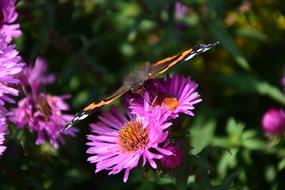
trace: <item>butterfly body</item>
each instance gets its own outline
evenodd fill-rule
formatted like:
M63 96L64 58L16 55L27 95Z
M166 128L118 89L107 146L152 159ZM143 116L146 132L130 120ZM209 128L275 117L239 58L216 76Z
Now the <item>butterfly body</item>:
M74 125L80 121L84 119L93 113L99 108L105 105L109 104L124 94L129 91L140 94L141 90L143 90L143 86L145 82L151 79L155 78L159 75L165 72L172 67L177 64L187 61L200 54L208 50L212 47L219 43L218 42L211 44L201 44L187 50L181 53L179 53L173 56L168 57L157 62L153 64L145 63L141 65L132 72L131 72L124 78L122 86L114 93L108 97L98 102L94 102L90 104L81 111L77 113L71 121L67 123L65 129L72 127Z
M123 79L123 83L122 87L126 88L130 88L130 90L134 93L136 93L142 86L147 79L148 81L151 74L150 71L150 64L147 62L141 65L132 72L131 72Z

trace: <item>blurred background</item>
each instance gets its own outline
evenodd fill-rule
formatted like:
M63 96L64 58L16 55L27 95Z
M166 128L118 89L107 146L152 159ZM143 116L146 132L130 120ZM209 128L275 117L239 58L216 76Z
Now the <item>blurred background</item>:
M192 77L199 85L198 89L203 100L196 108L194 118L185 117L181 125L186 128L192 155L202 157L199 163L193 163L193 167L205 174L202 178L191 182L191 174L188 180L190 189L209 189L276 190L285 188L285 153L284 138L268 138L261 126L262 115L271 107L284 108L285 100L281 79L284 73L285 59L285 3L280 0L214 0L183 0L179 1L167 0L139 0L135 1L95 0L19 0L17 6L23 35L15 41L22 57L29 63L34 61L39 55L47 59L50 72L56 74L57 80L45 90L49 93L56 95L69 94L70 113L74 113L91 102L107 96L120 86L122 77L138 65L146 61L153 62L177 53L200 43L221 42L218 46L189 62L177 66L169 71ZM135 168L131 173L128 181L125 185L122 180L123 175L108 176L106 171L95 174L95 165L87 162L86 145L86 136L89 132L88 124L96 120L96 116L103 110L108 110L108 106L101 109L93 116L77 125L80 131L76 138L70 138L58 149L53 149L48 143L37 147L34 143L35 134L30 134L27 129L19 132L11 127L11 134L6 141L8 149L0 161L0 189L153 189L175 189L175 182L171 176Z

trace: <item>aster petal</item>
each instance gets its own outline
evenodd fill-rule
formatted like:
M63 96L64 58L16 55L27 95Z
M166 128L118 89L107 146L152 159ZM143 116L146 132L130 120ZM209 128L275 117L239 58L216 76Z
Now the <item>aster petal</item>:
M128 179L130 171L130 169L126 169L125 172L123 180L125 184L126 183Z

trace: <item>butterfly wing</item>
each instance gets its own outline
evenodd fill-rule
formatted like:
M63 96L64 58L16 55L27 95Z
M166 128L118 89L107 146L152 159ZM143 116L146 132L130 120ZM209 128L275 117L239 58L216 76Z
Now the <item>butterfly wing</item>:
M211 44L201 44L196 46L181 53L166 58L155 63L151 65L146 64L136 70L128 75L125 79L122 87L120 88L114 93L110 96L98 102L94 102L85 107L82 111L78 112L72 120L68 122L63 130L67 129L73 126L80 121L84 119L95 112L96 109L108 104L112 102L120 97L128 91L138 84L138 85L142 82L146 81L147 79L154 78L160 74L164 73L166 71L170 68L177 64L187 61L200 54L208 50L217 44L218 42Z
M73 126L80 121L86 118L94 113L97 108L99 108L112 102L120 97L128 91L129 89L127 86L123 85L123 86L110 96L98 102L94 102L90 104L81 110L80 112L76 113L73 119L67 123L63 130L65 130Z
M163 73L175 65L187 61L200 54L207 51L214 46L218 44L218 42L210 44L202 44L195 46L194 47L183 52L166 58L159 61L155 63L150 66L149 76L150 78L154 78L159 75Z

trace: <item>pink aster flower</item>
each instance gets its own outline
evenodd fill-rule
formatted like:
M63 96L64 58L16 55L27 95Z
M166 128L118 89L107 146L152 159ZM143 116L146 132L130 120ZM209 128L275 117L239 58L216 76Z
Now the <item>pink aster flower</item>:
M91 129L94 134L86 136L91 141L86 144L91 147L87 149L87 153L93 155L87 159L92 163L96 163L96 173L102 170L110 170L109 175L118 173L125 170L123 181L126 182L128 178L130 170L138 166L139 161L142 157L142 163L143 167L148 161L152 168L158 168L154 160L163 158L164 155L169 155L173 154L167 149L161 148L159 144L165 141L168 135L164 130L172 124L166 121L165 118L160 109L155 109L153 112L153 117L140 117L136 115L129 114L129 117L124 116L117 108L112 107L112 112L108 113L103 113L99 118L98 122L90 125Z
M157 79L149 82L146 86L147 91L144 97L138 97L134 99L129 99L130 105L131 110L132 108L132 113L140 114L141 115L146 114L143 107L146 105L141 103L147 100L152 107L166 107L169 112L171 113L170 118L177 118L179 113L183 113L194 117L194 113L192 111L195 107L193 106L201 101L199 93L195 91L197 90L198 84L192 81L190 77L186 77L175 74L171 78L168 74L165 79Z
M47 85L51 83L55 80L55 76L52 74L46 74L47 70L47 62L44 58L38 57L35 61L34 66L29 66L25 67L25 68L19 76L21 83L26 94L34 93L34 96L39 96L41 87ZM31 90L34 92L29 92L29 90Z
M160 164L162 167L163 168L169 170L174 170L181 166L182 160L182 151L179 146L175 145L174 145L168 141L167 141L163 147L164 148L168 150L174 154L166 156L165 156L160 160Z
M7 126L6 121L4 117L2 116L0 116L0 156L4 154L2 153L6 150L6 146L3 145L5 139L4 138L5 134L6 136Z
M18 52L16 50L14 45L8 45L3 36L0 35L0 105L4 105L5 101L6 102L14 103L10 96L17 96L19 91L14 88L14 85L19 83L19 80L15 79L15 75L22 71L24 64L21 60L20 56L18 56Z
M18 102L18 107L10 112L9 115L10 120L15 123L18 128L21 128L27 125L30 131L37 133L36 144L43 144L46 140L46 136L52 145L56 148L59 146L59 143L64 143L63 135L67 135L74 136L79 129L71 128L67 130L61 131L64 127L66 122L72 119L72 115L66 114L65 113L70 107L64 102L69 96L54 96L43 93L40 93L40 88L41 86L49 83L54 80L53 76L44 74L47 68L46 63L43 59L37 59L34 67L26 67L20 75L19 77L21 81L26 97Z
M17 23L16 22L17 16L18 18L18 14L16 11L16 0L1 0L0 3L0 34L4 36L5 36L5 41L10 42L12 39L17 37L21 35L22 33L20 29L20 25Z
M284 110L280 109L272 108L265 113L262 119L262 125L263 129L267 134L272 135L280 135L284 134L285 130L285 114Z
M36 100L29 96L24 98L18 102L18 108L14 109L9 113L10 119L19 129L27 125L30 131L37 133L36 144L41 144L45 143L47 137L52 145L57 149L60 143L64 143L63 135L69 135L74 137L79 129L71 128L60 133L61 129L64 127L66 122L72 119L72 115L67 114L63 113L69 109L67 104L63 101L69 97L65 96L53 96L44 94L40 94L39 98Z

